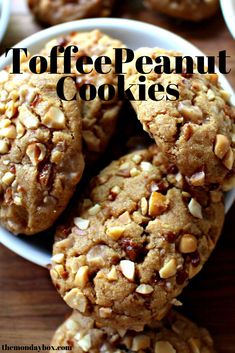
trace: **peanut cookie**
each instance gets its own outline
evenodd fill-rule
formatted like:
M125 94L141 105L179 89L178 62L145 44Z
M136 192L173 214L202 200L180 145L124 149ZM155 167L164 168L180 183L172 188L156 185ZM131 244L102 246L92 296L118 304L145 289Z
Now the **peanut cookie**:
M91 101L79 100L79 106L82 117L82 125L85 157L88 162L97 159L105 149L111 137L115 130L117 120L121 106L121 102L116 95L113 99L109 101L102 100L98 97ZM112 64L114 64L114 52L113 48L120 48L125 46L121 41L110 37L95 29L94 31L81 33L74 33L70 35L50 41L42 51L42 54L48 56L52 47L57 45L61 45L65 47L69 45L75 45L79 47L79 52L74 54L73 68L74 61L80 57L86 55L94 58L98 56L106 55L112 60ZM117 85L117 77L114 73L114 69L112 65L111 71L106 74L99 74L94 70L90 73L82 75L76 71L77 79L77 87L78 89L84 84L88 83L98 87L103 84Z
M102 17L109 16L112 10L114 4L114 0L55 0L28 0L28 4L30 9L37 19L41 22L49 25L53 25L65 22L72 21L84 18L95 17Z
M220 234L224 218L224 207L221 192L215 190L207 192L188 187L182 176L173 165L167 163L154 145L148 149L129 154L110 164L90 184L85 195L72 217L71 223L57 230L57 241L54 245L52 261L51 276L56 287L68 305L86 315L90 315L103 325L119 329L132 329L138 331L156 319L162 319L172 304L177 304L176 298L191 278L199 272L213 249ZM66 233L68 238L63 239Z
M145 0L145 4L153 10L155 10L170 16L186 20L198 22L214 15L217 11L219 7L219 0L160 0L162 1L156 0Z
M213 342L211 337L207 330L199 327L189 320L176 312L172 312L161 322L156 322L153 328L146 327L142 333L138 334L132 331L120 330L114 330L108 327L100 327L92 318L84 317L79 313L74 311L72 315L59 327L55 333L51 343L53 347L63 346L64 347L72 347L64 352L79 353L87 352L92 353L121 353L125 352L154 353L194 353L198 352L205 353L215 353L213 346Z
M168 100L164 99L157 101L149 99L145 101L133 101L131 102L144 128L155 140L159 147L178 168L181 173L188 178L188 181L194 186L199 186L227 182L234 176L235 170L235 164L234 160L235 152L235 108L230 105L229 100L229 94L223 90L218 82L218 77L216 74L206 75L196 73L192 74L158 74L152 72L145 75L147 88L153 84L160 84L166 87L170 84L178 85L179 99L175 100ZM181 54L156 48L152 49L148 48L141 48L135 52L136 58L145 55L150 56L153 60L162 55L170 58L173 70L176 61L174 57ZM139 76L133 64L128 64L126 85L139 83ZM159 100L162 96L162 92L156 95ZM134 94L138 93L136 89ZM231 184L230 187L235 186Z
M81 117L76 102L66 102L59 100L56 91L56 85L60 76L47 74L37 75L26 73L19 75L11 75L6 71L0 71L0 190L1 194L0 209L0 223L9 230L16 234L22 233L28 235L37 233L51 226L66 206L74 191L76 185L80 179L84 168L84 162L81 150ZM66 82L65 91L70 97L76 90L74 82Z

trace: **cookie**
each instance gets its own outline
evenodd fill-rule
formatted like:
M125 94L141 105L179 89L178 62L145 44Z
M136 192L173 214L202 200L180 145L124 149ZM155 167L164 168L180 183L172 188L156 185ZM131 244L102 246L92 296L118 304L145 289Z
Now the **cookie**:
M145 85L149 87L154 84L162 84L165 88L170 84L178 85L179 99L169 100L163 99L159 101L148 99L144 101L135 101L131 102L144 128L154 139L159 147L178 168L181 173L186 177L193 186L229 183L235 172L235 108L229 104L229 94L220 87L217 74L205 75L197 73L192 74L158 74L152 72L144 75L146 80ZM174 69L175 57L181 54L156 48L141 48L135 52L135 59L146 54L154 60L161 55L169 57ZM139 83L139 75L134 65L130 63L127 68L126 86ZM159 93L159 99L164 94ZM230 188L235 186L231 183ZM138 94L137 89L134 94Z
M34 15L39 21L48 25L54 25L65 22L72 21L84 18L95 17L102 17L109 16L112 10L114 4L114 0L76 0L72 1L64 0L28 0L28 5L30 9Z
M87 352L92 353L98 353L102 352L109 353L136 352L145 353L194 353L198 352L207 353L215 353L213 346L213 342L211 337L207 330L198 326L183 316L176 312L172 312L161 322L156 322L153 328L148 327L142 332L138 334L132 331L120 330L114 330L108 327L101 327L91 318L84 317L79 313L74 311L72 315L58 328L53 337L51 344L54 347L62 346L71 348L64 351L66 352L79 353Z
M185 20L197 22L205 19L214 15L218 11L219 5L219 0L181 0L177 1L173 0L160 0L162 1L154 0L145 0L146 6L153 10L155 10L167 15L177 18Z
M82 125L85 157L87 162L90 163L99 158L106 148L115 130L118 117L122 103L118 98L117 93L112 100L104 101L98 97L91 101L79 100L78 102L82 117ZM46 56L50 56L50 51L53 46L60 45L65 47L69 45L75 45L79 47L79 52L73 56L75 61L82 56L86 55L94 58L98 56L106 55L112 60L112 64L114 64L114 52L113 48L120 48L125 46L121 41L112 38L98 30L93 30L95 31L80 33L74 33L67 36L55 39L49 42L42 51L42 54ZM98 87L103 84L117 85L117 75L114 74L113 65L110 73L104 74L99 74L94 70L90 73L82 75L75 70L73 70L77 77L77 87L78 89L84 84L88 83Z
M54 284L68 305L86 315L90 315L103 325L119 329L132 329L140 332L146 324L162 319L172 304L177 303L176 298L191 278L199 272L212 251L220 234L224 218L224 207L222 194L219 190L207 191L190 188L176 168L167 162L154 145L147 150L138 151L125 156L106 167L89 185L84 197L80 201L78 208L74 210L71 221L68 225L59 227L57 231L57 241L54 245L52 261L51 276Z
M37 75L26 73L19 75L11 75L6 71L1 71L0 76L0 178L1 182L0 223L7 229L16 234L20 233L29 235L45 230L52 225L66 206L74 191L76 185L80 180L84 166L81 143L81 117L76 102L64 102L59 99L56 92L56 85L60 76L47 74ZM74 83L67 82L65 86L66 93L71 96L76 88Z

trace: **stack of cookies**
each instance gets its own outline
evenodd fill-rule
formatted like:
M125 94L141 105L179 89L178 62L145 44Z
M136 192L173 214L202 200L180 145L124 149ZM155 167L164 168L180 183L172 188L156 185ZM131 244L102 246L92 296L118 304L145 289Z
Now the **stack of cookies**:
M170 308L181 305L177 297L192 278L201 270L214 248L222 230L224 218L224 205L223 192L235 186L234 150L235 146L235 109L229 104L229 96L219 85L217 75L157 74L146 74L146 83L177 84L179 88L179 101L147 101L131 102L137 117L152 139L152 145L123 156L109 165L90 181L86 188L72 203L72 209L64 224L57 227L50 271L53 283L65 301L74 311L72 315L56 332L52 342L54 346L72 346L72 352L106 353L110 352L169 353L214 353L213 343L207 331L197 326ZM24 73L18 76L9 75L9 68L0 73L0 117L0 166L1 188L0 222L9 230L16 234L34 234L51 226L66 207L83 173L84 164L90 168L93 162L102 156L115 129L121 106L117 96L110 102L103 102L98 98L91 102L61 101L56 94L55 86L61 75L31 75L25 67ZM46 55L54 45L79 45L83 55L106 55L112 57L113 48L124 47L123 43L97 31L86 33L75 33L48 43L41 52ZM91 82L97 85L106 82L116 85L117 79L113 68L108 76L95 73L76 76L76 83ZM147 54L153 58L163 54L173 59L174 53L158 49L142 48L135 52L136 57ZM128 63L126 83L134 83L139 79L134 65ZM74 89L75 81L69 80L65 87L66 97Z

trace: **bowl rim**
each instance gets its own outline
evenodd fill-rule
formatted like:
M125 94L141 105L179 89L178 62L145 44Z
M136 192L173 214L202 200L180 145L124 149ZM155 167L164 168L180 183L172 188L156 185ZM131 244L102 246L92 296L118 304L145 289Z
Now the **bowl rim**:
M235 19L235 1L233 0L220 0L220 3L222 12L226 25L234 39L235 39L235 27L234 23ZM231 15L232 14L234 15Z
M11 0L0 0L0 25L0 45L2 41L4 36L7 29L8 24L9 22L11 10Z
M113 31L117 31L116 37L119 37L120 32L125 32L124 35L130 28L132 32L134 31L141 32L142 36L152 34L166 38L170 37L172 42L174 41L174 45L179 45L179 50L183 47L188 49L184 49L184 54L188 53L192 55L206 55L192 44L183 38L176 34L157 26L143 22L134 20L114 18L94 18L92 19L86 19L60 24L35 33L19 42L14 47L23 47L30 48L41 43L42 46L49 40L57 36L76 31L90 31L95 29L99 29L104 32ZM20 238L12 234L3 228L0 228L0 242L5 246L17 254L30 261L46 268L50 262L50 257L49 253L43 252L37 247L30 245L30 242L25 242ZM225 211L228 212L235 199L235 188L226 194L226 202ZM223 75L219 74L220 80L222 83L231 94L233 104L235 104L235 96L232 88L229 82ZM0 58L0 69L1 69L10 62L11 56L6 58L2 55Z

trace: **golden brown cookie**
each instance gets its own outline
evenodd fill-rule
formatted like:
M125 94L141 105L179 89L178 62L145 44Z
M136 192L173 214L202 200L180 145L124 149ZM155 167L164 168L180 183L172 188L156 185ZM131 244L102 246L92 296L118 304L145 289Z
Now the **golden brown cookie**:
M149 87L154 84L162 84L165 88L170 84L178 85L179 99L175 100L168 100L164 99L157 101L149 99L145 101L135 101L131 102L144 128L154 139L159 147L178 168L181 173L188 178L189 182L194 186L200 186L212 184L223 184L224 182L228 185L235 172L235 108L229 104L229 94L220 87L217 74L205 75L196 73L192 74L158 74L152 72L145 75L146 80L145 85ZM181 54L156 48L140 48L135 53L135 59L146 54L154 60L162 55L170 58L173 70L176 56ZM126 85L139 83L139 75L134 65L128 63ZM162 98L162 92L157 95L158 99ZM137 89L133 94L137 95ZM231 182L230 188L234 187Z
M60 76L47 74L37 75L26 73L19 75L11 75L6 71L1 71L0 76L0 178L1 182L0 221L2 225L15 234L23 233L28 235L37 233L50 227L65 208L79 181L83 172L84 164L81 148L81 116L76 102L64 102L59 99L56 92L56 85ZM65 86L66 93L70 96L76 89L73 82L67 82Z
M144 331L140 333L136 333L132 331L121 330L114 330L109 327L101 327L91 318L86 317L74 311L72 315L58 328L53 337L51 344L54 347L62 346L65 347L65 352L78 353L88 352L91 353L121 353L128 352L151 353L194 353L198 352L207 353L215 353L213 346L213 342L211 337L207 330L198 326L183 316L176 312L172 312L161 322L156 322L152 328L146 327Z
M214 15L217 11L219 7L219 0L145 0L146 6L152 9L173 17L196 22L203 20Z
M55 0L28 0L28 4L30 9L37 19L41 22L49 25L53 25L65 22L72 21L84 18L95 17L104 17L109 16L112 10L114 4L114 0Z
M112 163L93 179L88 187L84 197L74 211L71 222L67 225L58 228L57 241L54 245L52 261L51 276L54 284L68 305L86 315L90 315L103 325L119 329L130 329L141 331L144 325L163 318L165 314L191 278L199 272L212 251L220 234L224 218L224 207L222 193L216 190L206 192L189 187L175 167L167 162L154 146L146 150L140 151L127 155Z
M101 100L97 95L97 98L91 101L86 101L81 99L78 101L79 107L82 117L82 132L84 144L84 150L86 161L90 162L97 159L106 148L116 128L117 120L122 103L118 98L117 93L112 100L107 101ZM69 45L75 45L79 47L79 52L75 54L73 64L80 57L86 55L91 57L94 59L99 56L106 55L112 60L112 66L114 63L114 48L120 48L125 46L121 41L112 38L98 30L93 30L95 31L87 32L75 33L50 41L42 51L43 55L48 56L52 47L57 45L61 45L65 47ZM98 88L100 85L109 84L116 87L117 83L117 75L114 74L113 65L109 74L98 74L95 69L90 73L84 74L80 74L75 70L73 70L77 77L77 87L78 89L84 84L88 83L93 85Z

